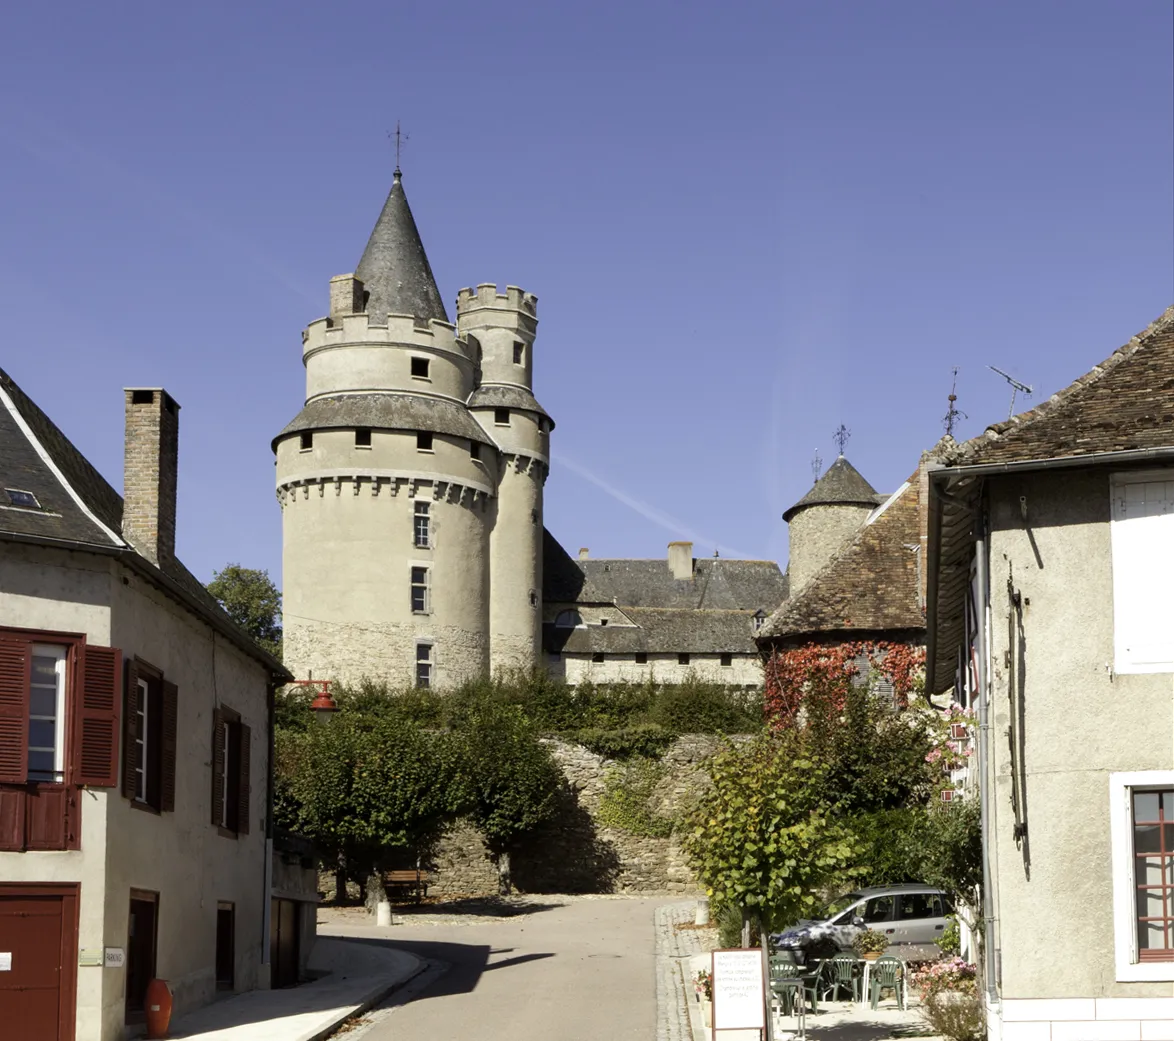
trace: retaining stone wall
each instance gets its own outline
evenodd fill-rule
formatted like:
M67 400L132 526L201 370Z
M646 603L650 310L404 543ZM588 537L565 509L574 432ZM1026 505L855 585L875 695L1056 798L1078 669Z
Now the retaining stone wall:
M521 892L693 892L698 886L676 839L639 836L620 829L600 827L596 821L607 771L616 764L580 746L549 738L548 743L566 779L556 817L510 858L513 883ZM496 893L497 875L477 831L464 825L446 835L435 854L435 881L430 893L453 896ZM708 781L702 765L718 746L718 738L708 735L686 735L679 738L660 759L667 772L654 793L651 809L662 816L675 816L688 807Z

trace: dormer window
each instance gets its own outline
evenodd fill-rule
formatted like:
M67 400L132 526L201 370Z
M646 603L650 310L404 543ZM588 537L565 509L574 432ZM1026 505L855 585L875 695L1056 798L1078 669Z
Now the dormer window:
M765 610L759 609L753 616L753 628L754 632L759 632L764 626L767 616Z

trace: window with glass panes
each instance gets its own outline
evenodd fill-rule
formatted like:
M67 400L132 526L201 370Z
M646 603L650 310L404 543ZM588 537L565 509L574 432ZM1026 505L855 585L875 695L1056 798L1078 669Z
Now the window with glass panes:
M1139 961L1174 961L1174 789L1135 790L1132 795L1132 822L1138 951Z
M415 613L428 613L428 567L413 566L411 570L411 590L410 594L411 610Z
M432 669L432 645L427 643L417 643L416 648L416 688L427 688L431 687Z
M430 548L430 503L417 501L414 506L414 545L419 548Z
M28 781L54 782L64 780L65 711L65 668L67 647L54 645L34 644L32 648L28 726Z

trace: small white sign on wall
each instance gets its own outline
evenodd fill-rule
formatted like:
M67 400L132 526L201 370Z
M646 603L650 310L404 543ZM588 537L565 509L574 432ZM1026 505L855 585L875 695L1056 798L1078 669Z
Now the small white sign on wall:
M7 972L12 970L12 956L11 952L0 952L0 972Z
M125 961L125 950L121 948L105 947L104 964L106 968L120 968L124 967Z
M713 951L712 985L713 999L713 1031L764 1029L766 1025L765 1012L764 952L757 949L733 949Z

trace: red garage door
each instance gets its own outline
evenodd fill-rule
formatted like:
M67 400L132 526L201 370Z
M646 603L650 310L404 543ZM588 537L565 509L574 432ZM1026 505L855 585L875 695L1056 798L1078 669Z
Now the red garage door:
M77 888L45 886L0 886L0 1019L4 1035L27 1041L70 1041L74 1036L74 997L76 960Z

